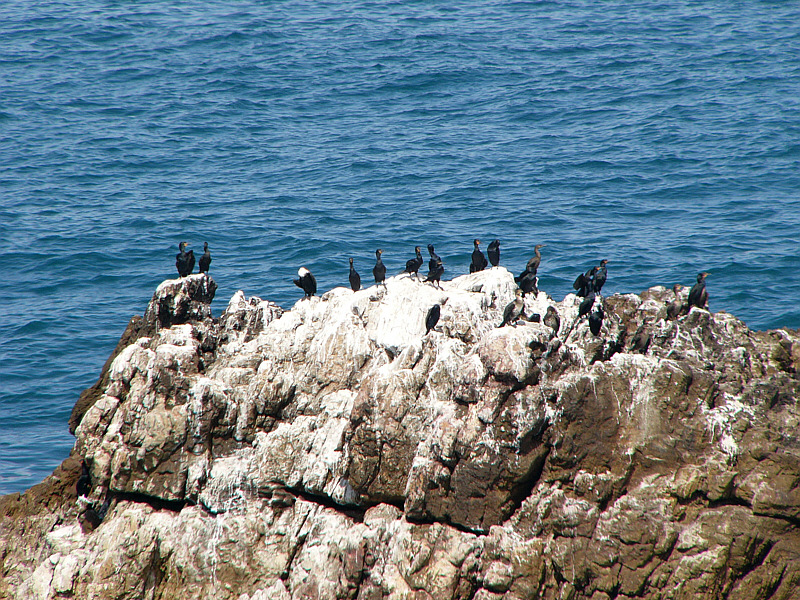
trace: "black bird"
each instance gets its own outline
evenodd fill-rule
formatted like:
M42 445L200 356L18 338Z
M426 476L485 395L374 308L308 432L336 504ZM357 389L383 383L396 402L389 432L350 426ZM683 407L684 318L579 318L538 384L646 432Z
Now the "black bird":
M593 281L593 291L599 294L607 278L607 270L606 265L609 261L604 259L600 261L600 266L596 270L594 274Z
M493 266L498 266L500 259L500 248L499 250L500 243L498 239L496 239L490 243L487 248L487 252L489 261Z
M199 273L207 273L209 269L212 260L207 242L204 242L204 254L200 256L199 263Z
M544 324L553 329L555 334L558 334L560 327L560 318L556 309L556 308L552 306L548 306L545 316L543 320Z
M545 247L545 245L541 244L537 244L534 248L535 254L528 262L525 270L523 273L527 272L531 272L536 276L541 261L541 257L540 248Z
M689 293L688 300L689 308L696 306L700 308L707 308L708 300L708 294L705 285L705 280L709 272L702 272L697 275L697 282L691 289Z
M440 282L442 276L445 270L442 263L441 259L434 261L432 258L429 262L429 273L423 282L433 282L437 287L441 287Z
M424 261L421 254L421 250L419 246L416 246L415 249L416 257L407 261L405 270L402 272L415 275L419 277L418 270L422 265Z
M376 262L373 268L373 273L376 284L384 284L385 288L385 282L386 268L382 261L381 257L383 250L379 249L375 251L376 257Z
M429 265L429 270L433 269L436 263L437 262L442 263L441 258L435 253L433 244L428 244L427 248L429 252L430 256Z
M76 492L78 497L90 495L92 485L91 480L91 475L87 464L85 460L83 460L81 466L81 474L78 479L76 485Z
M484 270L488 265L487 259L479 247L480 243L480 239L474 239L474 249L471 256L472 260L470 265L469 272L472 273Z
M535 272L530 272L526 271L521 278L519 282L519 288L523 291L523 296L527 294L532 292L536 295L538 295L538 290L537 283L538 279Z
M185 247L187 246L187 242L179 242L179 248L180 252L176 256L176 266L180 277L184 277L191 274L195 264L195 259L193 249L186 252Z
M293 283L304 290L306 298L309 298L315 294L317 290L317 284L316 280L309 270L302 266L298 271L298 279L293 279Z
M598 267L591 267L585 274L582 273L578 276L573 284L573 287L576 291L576 295L580 297L585 297L594 291L593 284L593 278Z
M427 248L430 254L429 265L429 272L424 282L433 282L440 286L439 284L441 277L444 273L444 269L442 260L435 252L433 244L428 244Z
M535 256L529 260L525 268L515 280L523 291L523 295L533 292L536 296L538 294L537 282L538 283L537 273L541 258L539 249L545 245L537 244L535 247Z
M684 306L680 294L682 287L680 284L674 284L673 290L675 297L667 306L666 311L668 320L676 320L684 311Z
M353 258L349 258L350 269L349 278L351 289L355 292L360 290L361 286L361 279L359 274L355 271L353 263Z
M593 291L588 294L580 304L579 309L578 319L588 314L591 310L595 300L596 296Z
M646 327L646 323L643 322L638 328L631 338L629 345L630 352L638 352L642 354L646 354L651 342L651 336Z
M427 313L425 322L426 328L426 334L430 332L435 327L439 320L441 312L441 305L438 303L431 307Z
M524 303L521 290L517 289L515 292L515 299L505 307L503 315L503 320L498 327L502 327L522 317L524 312Z
M602 307L603 306L599 306L595 311L591 313L588 320L590 329L593 335L598 336L601 329L604 316L604 314Z

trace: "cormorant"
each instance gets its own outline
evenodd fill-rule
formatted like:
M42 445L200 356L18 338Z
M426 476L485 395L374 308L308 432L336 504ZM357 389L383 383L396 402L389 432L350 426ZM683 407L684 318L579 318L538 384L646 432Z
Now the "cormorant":
M585 274L580 273L573 284L573 287L576 291L576 295L579 297L585 297L594 291L593 284L593 278L598 267L594 266L588 270Z
M541 244L537 244L534 248L535 254L527 263L525 271L527 272L531 272L536 275L541 261L541 257L540 248L545 247L545 245Z
M524 295L533 291L538 296L537 279L537 273L541 258L541 255L539 249L545 245L537 244L535 247L535 256L530 259L527 264L525 269L515 280L523 291Z
M359 274L355 271L353 263L353 258L349 258L350 269L349 278L351 289L355 292L360 290L361 286L361 279Z
M606 265L609 261L604 259L600 261L600 266L596 268L593 279L593 291L599 294L607 278L607 270Z
M430 332L435 327L439 320L441 312L441 305L438 303L431 307L427 313L425 322L426 328L426 334Z
M666 311L668 320L676 320L684 311L684 306L680 294L682 287L680 284L676 284L672 287L675 297L667 306Z
M376 262L373 268L373 273L376 284L384 284L385 288L385 282L386 268L382 261L381 257L383 250L379 249L375 251L376 257Z
M589 315L589 326L592 334L596 336L599 335L602 325L604 314L602 306L598 306L596 310Z
M472 260L470 265L469 272L472 273L484 270L488 265L487 259L479 247L480 243L480 239L474 239L474 249L471 256Z
M429 265L429 270L432 270L437 262L442 263L441 258L435 253L433 244L428 244L427 248L429 252L430 256Z
M697 275L697 282L691 289L689 293L688 300L689 308L696 306L700 308L707 308L708 300L708 294L705 285L705 280L709 272L702 272Z
M298 271L298 279L293 279L293 283L304 290L306 298L309 298L315 294L317 289L317 284L316 280L309 270L302 266Z
M415 249L416 257L407 261L405 270L402 272L415 275L419 278L418 270L422 265L424 261L421 254L421 250L419 246L416 246Z
M560 327L560 318L556 309L554 306L550 305L547 309L545 316L543 320L544 324L553 329L555 334L558 334Z
M204 254L200 256L199 263L199 273L207 273L209 269L212 260L207 242L204 242Z
M651 342L651 335L648 331L645 323L643 322L637 329L630 341L629 346L629 350L641 353L645 355Z
M441 277L444 273L444 269L442 259L435 253L433 244L428 244L427 248L430 254L429 267L429 272L424 282L433 282L440 286L439 284Z
M500 248L499 250L500 243L497 238L488 245L487 250L488 258L493 267L499 265L500 257Z
M92 485L91 482L91 475L85 460L83 460L81 466L81 474L78 479L76 485L76 492L78 497L90 495Z
M532 292L536 295L538 295L538 291L537 282L538 279L535 272L525 271L522 275L519 280L519 288L523 291L523 296L527 294Z
M524 312L524 302L521 290L517 289L515 292L515 299L505 307L503 315L503 320L498 327L502 327L520 318Z
M195 259L193 249L186 252L185 247L187 246L187 242L179 242L179 248L180 252L176 256L176 266L180 277L184 277L191 274L195 264Z
M429 262L429 273L423 282L431 282L436 283L437 287L441 287L440 282L442 276L445 270L443 266L442 261L437 257L438 260L431 259Z
M593 291L588 294L580 304L579 309L578 319L588 314L591 310L595 300L596 296Z

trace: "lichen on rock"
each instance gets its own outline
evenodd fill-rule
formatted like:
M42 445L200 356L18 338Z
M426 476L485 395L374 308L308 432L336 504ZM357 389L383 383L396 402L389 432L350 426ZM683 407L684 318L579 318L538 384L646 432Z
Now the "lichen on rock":
M499 329L503 308L514 298L514 278L504 268L493 268L442 283L442 290L401 275L356 293L342 287L283 308L237 291L218 320L208 309L217 285L205 274L162 283L142 319L133 320L95 386L82 396L70 422L77 436L73 456L39 487L0 500L1 594L13 598L218 598L240 600L320 598L474 599L483 598L790 598L800 583L800 499L799 386L800 337L796 331L753 332L734 316L695 308L675 320L666 320L666 305L674 296L663 288L603 298L606 315L599 337L577 315L578 298L572 295L557 303L543 292L525 299L526 316L556 307L563 324L559 332L526 319ZM80 459L88 461L94 483L90 500L96 508L108 500L108 513L92 522L73 501ZM426 335L424 320L429 307L441 304L440 323Z

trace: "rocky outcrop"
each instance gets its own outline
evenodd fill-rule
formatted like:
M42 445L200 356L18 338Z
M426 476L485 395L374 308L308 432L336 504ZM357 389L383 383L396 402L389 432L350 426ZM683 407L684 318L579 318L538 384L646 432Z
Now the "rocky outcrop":
M160 285L142 322L127 332L96 386L73 415L76 439L73 456L42 485L0 500L2 597L39 598L412 599L792 598L800 587L800 438L797 434L800 338L796 331L753 332L731 315L696 309L674 321L665 317L672 293L660 288L602 299L606 315L599 337L577 318L579 298L555 302L543 292L525 299L527 316L555 306L563 323L559 332L527 319L499 329L503 307L513 299L514 279L505 269L495 268L445 282L440 290L403 276L355 293L341 287L296 304L290 311L238 291L218 320L207 309L216 287L210 277L194 276ZM93 477L92 510L74 500L81 459L87 460ZM439 325L425 335L424 314L436 302L442 305Z

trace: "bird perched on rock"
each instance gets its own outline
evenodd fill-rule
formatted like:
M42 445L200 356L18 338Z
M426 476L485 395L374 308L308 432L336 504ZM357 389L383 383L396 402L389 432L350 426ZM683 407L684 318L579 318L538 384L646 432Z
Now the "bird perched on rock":
M78 497L84 496L85 497L90 494L92 485L91 480L91 475L87 464L84 459L81 464L81 474L78 479L76 485L76 492Z
M209 248L207 242L204 242L204 254L200 256L199 263L199 273L207 273L209 269L211 262L211 257Z
M488 245L487 250L488 258L493 267L499 266L500 256L500 243L497 238Z
M437 303L432 306L427 313L425 321L426 330L426 334L433 330L438 322L440 317L441 311L441 304Z
M535 272L525 271L518 282L520 290L523 292L523 296L529 293L533 293L534 295L538 295L538 289L537 285L538 279Z
M381 256L383 252L382 248L375 251L376 257L376 262L373 268L373 273L376 284L383 284L385 288L385 282L386 268L382 261Z
M304 290L306 299L309 298L315 294L317 290L317 284L316 280L309 270L302 266L298 271L298 279L293 279L294 284Z
M518 284L524 295L532 292L538 296L538 289L537 285L538 281L537 274L541 258L540 248L545 246L541 244L537 244L534 248L535 254L528 262L525 268L515 280Z
M579 307L578 319L590 313L595 301L596 295L593 291L587 295L580 304Z
M503 315L503 320L498 327L502 327L517 320L518 319L523 316L524 310L524 302L521 290L517 289L515 292L515 299L505 307Z
M607 270L606 265L609 261L605 259L600 261L600 266L596 268L593 279L593 291L599 294L601 290L606 281L607 277Z
M630 352L636 352L644 354L646 353L651 342L651 335L648 329L646 322L643 322L637 329L635 333L631 337L628 346Z
M359 291L361 287L361 280L360 275L355 271L353 261L355 260L351 257L349 260L350 269L349 276L349 280L351 288L354 292Z
M585 297L594 291L593 286L593 278L598 267L594 266L585 273L580 273L573 284L573 287L576 291L576 295L580 297Z
M424 261L421 254L421 250L419 246L415 246L415 258L408 260L406 264L406 267L403 273L407 273L418 277L418 272Z
M439 287L441 278L445 271L442 260L435 252L433 244L429 244L427 247L430 255L429 266L429 272L424 282L432 282Z
M470 265L469 272L472 273L484 270L488 265L487 259L479 247L480 243L480 239L474 239L474 249L471 256L472 260Z
M589 327L593 335L599 335L604 317L604 312L602 306L598 306L596 310L589 315Z
M187 242L184 241L179 243L179 248L180 252L176 255L176 266L180 277L184 277L191 274L195 264L195 259L193 250L186 251Z
M442 260L435 261L432 259L429 263L429 273L423 282L430 282L434 283L437 287L441 287L440 282L442 276L445 270L441 261Z
M555 334L557 335L560 328L560 318L556 309L554 306L550 305L547 309L546 313L543 320L544 324L553 329Z
M532 273L536 276L541 260L541 256L540 249L546 246L542 244L538 244L534 246L534 256L531 258L529 260L524 271L520 275L521 279L525 273Z
M697 282L691 289L689 293L688 300L689 309L693 306L705 309L707 308L708 300L708 294L705 285L705 280L709 273L707 272L702 272L697 275Z
M432 244L428 244L427 248L429 252L430 257L429 264L429 271L434 266L436 262L442 262L441 258L435 253L434 247Z
M667 306L666 311L668 320L676 320L684 311L684 306L680 294L682 287L680 284L676 284L672 287L675 297Z

